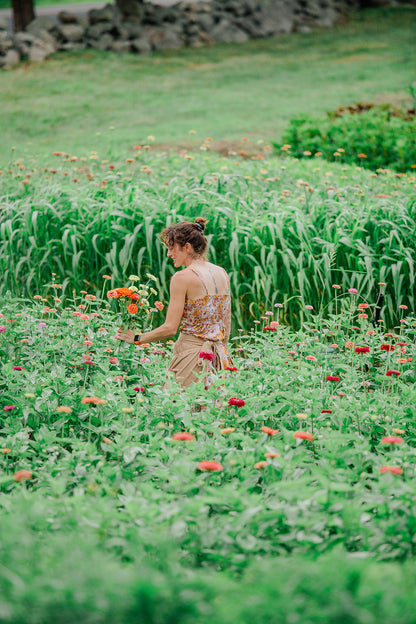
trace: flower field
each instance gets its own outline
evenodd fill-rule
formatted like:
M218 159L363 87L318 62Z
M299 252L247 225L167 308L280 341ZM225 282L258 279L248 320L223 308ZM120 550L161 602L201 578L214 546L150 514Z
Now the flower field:
M262 146L254 158L239 154L222 159L209 154L209 143L202 154L159 154L140 148L125 164L57 155L55 167L13 161L0 177L1 199L0 237L3 284L0 311L0 531L3 538L0 547L0 622L34 624L73 622L215 624L285 622L415 623L412 593L416 572L414 557L416 534L414 482L416 467L414 265L414 177L384 170L375 173L318 160L273 159ZM221 374L207 392L195 385L181 393L166 375L172 342L131 347L113 338L120 320L107 293L126 284L130 274L154 273L159 306L154 310L153 324L161 322L171 270L156 234L170 221L202 214L208 218L213 258L229 270L233 289L234 322L231 347L235 369ZM373 323L376 291L385 295L379 321Z
M391 332L369 323L367 304L352 290L335 289L341 310L325 320L317 316L295 332L281 323L285 311L280 303L245 331L237 331L231 345L236 369L223 374L207 392L195 386L180 394L170 380L168 390L162 390L171 345L129 346L114 340L117 319L106 301L80 293L60 311L45 307L43 299L4 296L0 329L1 368L0 493L2 546L1 620L19 623L30 606L25 622L73 621L76 613L85 621L128 622L133 613L151 622L249 621L268 622L274 609L282 610L287 621L305 611L312 623L324 614L345 614L345 604L333 596L326 601L310 579L320 569L326 586L349 595L352 622L411 622L409 609L399 613L394 604L379 604L378 619L367 611L376 591L386 587L405 606L406 577L414 579L416 432L412 409L416 399L414 380L415 320L406 310L399 310L404 319ZM243 597L256 574L278 578L286 590L276 594L271 578L253 591L251 601ZM343 570L333 571L342 560Z

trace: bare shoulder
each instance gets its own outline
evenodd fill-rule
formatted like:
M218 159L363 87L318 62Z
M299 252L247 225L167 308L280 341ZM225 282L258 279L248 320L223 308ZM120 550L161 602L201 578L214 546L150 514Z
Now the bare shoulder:
M207 266L212 270L214 270L218 271L222 273L226 273L225 269L222 267L218 265L214 264L210 262L206 262Z
M190 279L190 275L188 271L185 269L178 271L172 276L170 284L175 287L179 288L184 287L188 284Z

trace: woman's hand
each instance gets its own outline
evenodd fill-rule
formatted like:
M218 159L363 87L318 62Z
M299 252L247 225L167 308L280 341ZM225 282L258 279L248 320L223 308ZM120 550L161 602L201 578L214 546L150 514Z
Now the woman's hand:
M123 326L121 326L118 330L117 335L116 333L115 338L126 342L130 344L134 344L134 338L135 334L132 330L128 329L125 332Z

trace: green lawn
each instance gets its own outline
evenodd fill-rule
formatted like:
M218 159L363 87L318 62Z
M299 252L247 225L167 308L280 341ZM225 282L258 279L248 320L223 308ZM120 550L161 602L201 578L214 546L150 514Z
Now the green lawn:
M416 10L411 7L362 11L352 17L350 21L331 30L318 30L309 35L295 34L237 45L221 45L195 50L168 51L147 56L126 55L122 56L90 50L76 54L60 53L41 65L23 64L14 70L0 73L0 105L2 112L2 153L0 162L8 161L13 146L19 156L26 154L44 155L58 149L78 156L95 149L100 156L124 154L134 144L152 135L156 143L177 145L191 142L197 146L208 136L217 141L232 141L243 137L270 140L279 136L289 119L296 113L322 114L336 106L361 101L400 101L409 97L407 89L414 76Z

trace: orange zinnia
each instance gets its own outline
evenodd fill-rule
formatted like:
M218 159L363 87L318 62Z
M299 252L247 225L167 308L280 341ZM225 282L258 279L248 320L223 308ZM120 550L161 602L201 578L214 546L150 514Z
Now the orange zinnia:
M314 440L314 436L310 433L308 432L298 431L293 434L293 438L305 440L310 440L310 441Z
M118 288L114 290L117 292L118 297L124 297L122 296L131 297L129 296L133 295L133 291L127 288L121 287L123 288Z
M254 464L254 468L256 469L260 469L266 467L268 464L268 462L264 460L262 461L260 461Z
M137 314L138 310L138 306L134 304L130 304L127 308L128 312L132 315L133 315Z
M106 404L108 401L104 399L102 399L98 397L84 397L81 399L81 403L86 404L92 404L99 405Z
M268 435L273 436L280 432L279 431L278 429L274 429L267 426L262 426L260 430Z

